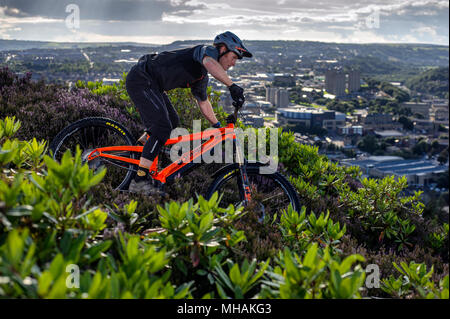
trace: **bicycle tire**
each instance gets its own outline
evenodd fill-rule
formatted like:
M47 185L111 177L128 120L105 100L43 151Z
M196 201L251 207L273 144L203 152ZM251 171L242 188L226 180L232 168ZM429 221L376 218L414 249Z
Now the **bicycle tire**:
M82 151L82 157L89 153L89 151L98 147L126 145L135 145L135 139L128 129L121 124L111 119L100 117L92 117L79 120L71 124L58 133L52 141L49 148L52 153L53 159L59 160L68 148L74 155L76 146L79 145ZM123 166L121 168L116 166L113 161L104 160L99 158L97 162L91 163L94 169L98 169L101 165L106 166L107 172L103 182L109 182L114 189L123 190L128 189L129 184L134 176L137 165L120 162L115 164ZM121 152L121 155L135 159L137 158L136 154L132 152Z
M281 174L277 172L270 174L259 174L260 165L249 163L247 167L247 174L251 189L256 180L255 177L259 177L267 179L273 182L272 184L263 185L268 189L277 185L283 190L283 194L286 198L284 206L279 209L287 209L288 204L290 203L295 211L300 211L300 203L295 189L289 181ZM224 170L210 185L206 196L207 199L211 198L215 191L219 191L219 196L222 192L223 196L220 205L221 207L225 208L230 204L236 205L236 202L231 202L234 200L227 200L223 187L227 187L227 181L234 187L228 187L233 189L235 198L239 195L239 201L243 202L243 197L239 192L237 186L240 181L240 177L239 170L236 166L230 165L229 169ZM273 208L272 210L268 212L271 216L274 214ZM272 205L277 205L277 203L273 201ZM279 212L277 216L281 216Z

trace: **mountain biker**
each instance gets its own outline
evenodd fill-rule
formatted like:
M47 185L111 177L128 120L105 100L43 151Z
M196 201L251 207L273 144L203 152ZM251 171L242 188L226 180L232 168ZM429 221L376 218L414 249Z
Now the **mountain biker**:
M153 184L149 169L162 146L164 145L170 136L171 131L179 125L179 118L165 91L177 88L190 88L204 117L215 127L220 127L220 123L215 116L210 102L207 97L208 73L227 86L234 101L240 105L244 102L244 90L232 82L226 71L235 64L237 60L246 57L251 58L252 54L245 47L240 39L231 32L227 31L216 36L213 42L213 46L200 45L189 48L146 55L140 58L137 64L132 67L127 76L126 83L126 88L129 95L139 112L147 133L151 131L150 138L146 140L140 160L138 169L135 179L130 183L129 192L161 193Z

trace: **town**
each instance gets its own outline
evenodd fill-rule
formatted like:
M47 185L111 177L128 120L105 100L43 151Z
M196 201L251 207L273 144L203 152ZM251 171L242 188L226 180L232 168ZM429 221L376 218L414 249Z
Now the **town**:
M249 41L249 47L254 53L254 59L239 61L230 73L233 81L245 89L246 103L243 112L246 124L255 127L282 127L295 132L296 142L317 146L320 152L340 165L359 166L365 177L406 176L410 191L423 190L429 201L437 201L448 189L449 109L448 78L448 46L425 45L339 44L298 41ZM12 44L0 50L0 62L18 73L32 72L33 79L73 86L79 80L110 84L118 82L140 56L153 52L158 52L209 43L206 41L178 41L168 45L158 46L131 44L93 45L62 44L53 47L43 43L33 48L12 48ZM232 100L225 86L210 77L210 84L214 90L220 92L220 105L229 113L232 108Z

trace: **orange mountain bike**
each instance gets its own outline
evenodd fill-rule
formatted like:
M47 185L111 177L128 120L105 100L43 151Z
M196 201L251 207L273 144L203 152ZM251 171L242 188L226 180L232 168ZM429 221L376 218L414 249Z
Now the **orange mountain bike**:
M287 208L290 203L299 212L300 206L295 189L285 177L278 172L270 174L260 174L260 167L266 165L258 162L248 162L241 149L234 130L237 117L238 107L235 112L227 118L227 126L207 133L212 137L202 143L203 136L202 132L191 134L168 140L164 146L172 146L178 143L189 142L199 140L201 144L192 150L181 155L178 160L163 168L158 170L158 155L155 159L150 170L154 179L164 185L174 182L175 177L183 177L191 171L204 163L194 160L207 152L211 151L216 145L230 139L233 144L233 158L236 158L236 163L228 164L221 168L212 175L213 180L204 197L209 198L217 191L222 194L220 207L226 207L230 204L237 206L241 204L245 205L257 201L263 215L267 213L273 214ZM102 166L107 166L106 181L118 190L127 190L130 183L136 172L143 146L136 145L136 140L126 127L115 121L99 117L81 119L63 129L55 138L50 145L54 159L60 160L64 152L69 148L73 153L77 145L81 147L83 161L87 162L92 169L97 169Z

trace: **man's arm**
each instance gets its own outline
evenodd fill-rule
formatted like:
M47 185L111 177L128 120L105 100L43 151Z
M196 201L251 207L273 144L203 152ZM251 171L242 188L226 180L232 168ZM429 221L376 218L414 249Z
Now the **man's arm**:
M204 101L197 100L199 107L201 112L208 121L213 125L217 123L218 121L215 115L211 104L208 98Z
M228 87L230 87L233 83L231 79L229 77L226 72L222 67L214 58L207 56L206 55L203 59L203 64L204 66L211 75L219 81L226 85Z

